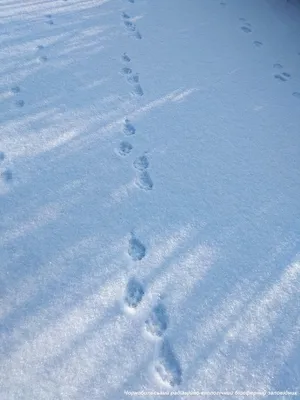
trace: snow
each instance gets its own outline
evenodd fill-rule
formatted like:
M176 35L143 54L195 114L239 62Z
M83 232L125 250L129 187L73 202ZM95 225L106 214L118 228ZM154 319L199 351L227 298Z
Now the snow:
M76 400L141 398L137 392L149 391L148 399L166 398L161 392L183 391L168 398L190 399L184 392L245 392L241 394L200 396L194 398L261 398L254 394L246 396L245 391L269 393L266 398L300 398L299 330L300 238L299 178L300 52L299 37L300 5L298 0L130 0L0 0L0 179L1 243L0 284L0 400ZM297 396L271 395L270 391L297 392Z

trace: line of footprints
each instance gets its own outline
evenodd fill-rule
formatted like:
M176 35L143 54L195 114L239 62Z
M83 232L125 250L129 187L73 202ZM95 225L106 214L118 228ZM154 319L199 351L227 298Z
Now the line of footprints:
M147 156L147 152L145 152L136 158L133 162L133 167L136 171L135 185L139 188L145 191L149 191L153 189L153 182L151 177L148 171L150 165L149 160ZM131 152L133 148L132 144L129 141L125 140L120 143L118 148L116 150L119 155L123 157L127 156ZM125 136L131 136L136 134L136 129L126 117L124 123L123 132Z
M16 99L15 102L15 106L19 108L20 108L24 107L25 103L25 102L21 97L21 90L20 86L16 85L12 87L11 88L10 90L12 94ZM48 57L45 53L45 48L43 45L39 45L36 47L37 55L37 61L43 63L48 61ZM54 23L51 14L46 14L45 17L45 23L49 25L53 25Z
M148 336L153 340L155 340L157 346L156 348L153 366L153 370L159 380L165 385L172 388L180 385L182 381L182 370L169 341L165 336L167 330L169 325L169 320L167 311L162 299L159 299L152 308L148 316L144 322L144 329ZM138 308L142 301L145 295L145 290L143 285L133 276L128 282L125 290L124 299L125 307L132 312L137 312ZM131 233L128 246L128 254L134 262L142 260L146 254L146 249L140 240L136 237L134 233Z
M15 85L10 88L10 91L14 99L14 103L17 108L22 108L25 106L25 102L22 98L22 92L20 86L16 85ZM10 169L6 168L2 168L2 165L5 159L5 155L4 152L0 151L0 173L1 177L5 182L9 182L12 181L12 172ZM36 48L38 54L37 55L37 61L44 63L44 62L48 61L48 58L45 53L45 47L42 45L38 45ZM45 23L49 25L53 25L54 23L52 17L52 15L48 14L46 15L45 16Z
M147 156L147 152L145 152L136 158L133 163L133 166L136 171L136 176L135 183L137 187L143 190L147 191L152 190L153 186L153 182L148 171L149 167L149 160ZM128 83L133 86L133 93L139 96L143 96L143 91L141 86L139 82L139 74L133 72L132 68L128 66L131 64L131 59L125 52L121 58L123 65L121 72L126 78ZM133 146L129 140L122 140L116 150L118 155L124 157L130 154L133 149ZM132 136L136 134L136 129L135 127L128 118L125 118L123 128L123 134L128 137Z
M161 299L154 306L144 324L144 328L148 335L157 342L155 357L153 365L153 370L157 377L161 382L169 387L176 387L181 383L182 377L182 373L180 365L165 334L169 324L168 314ZM145 293L144 285L137 279L133 277L129 279L126 287L123 301L126 308L131 311L136 312L144 297ZM136 186L143 190L148 191L153 188L153 182L148 172L149 166L149 162L146 151L133 161L133 167L136 171L136 177L135 182ZM122 74L132 87L132 94L138 97L143 96L143 90L140 84L139 74L133 71L131 64L131 58L125 52L121 59L123 65L121 71ZM146 247L136 236L132 231L128 244L128 254L133 262L140 262L146 255ZM122 12L122 19L125 27L129 34L140 40L142 37L128 13ZM131 153L133 147L129 140L123 140L116 151L120 156L124 157ZM128 138L136 135L136 128L128 118L125 118L123 126L123 134ZM127 0L132 4L135 0Z
M274 79L275 79L280 82L284 82L288 81L291 77L291 75L289 72L285 71L283 66L279 63L274 63L273 66L274 73L273 74ZM252 25L246 19L242 17L243 18L239 18L241 24L240 28L244 33L248 34L252 33ZM260 47L264 44L263 43L259 41L254 41L253 43L256 47ZM300 99L300 92L293 92L292 94L293 96L299 99Z
M273 76L276 80L280 82L284 82L288 81L291 77L291 73L284 71L284 67L280 64L276 62L273 66L274 73ZM247 18L242 17L240 19L239 17L240 24L240 28L243 33L250 34L253 32L252 26L250 22L245 19ZM253 45L258 48L262 47L264 43L258 40L254 40L256 41L253 41ZM300 99L300 92L296 91L291 94L296 98ZM223 0L220 3L220 5L225 6L228 4Z

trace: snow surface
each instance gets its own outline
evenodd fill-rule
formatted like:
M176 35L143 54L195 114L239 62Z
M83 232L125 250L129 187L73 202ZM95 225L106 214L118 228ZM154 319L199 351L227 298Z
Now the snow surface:
M300 257L299 157L300 131L300 4L295 0L0 0L0 113L1 117L0 150L0 227L0 400L76 400L141 398L137 395L130 397L123 391L296 391L300 400ZM255 395L211 396L201 398L261 398ZM278 395L271 398L286 399L291 396ZM149 399L167 398L151 395ZM168 398L191 398L183 395Z

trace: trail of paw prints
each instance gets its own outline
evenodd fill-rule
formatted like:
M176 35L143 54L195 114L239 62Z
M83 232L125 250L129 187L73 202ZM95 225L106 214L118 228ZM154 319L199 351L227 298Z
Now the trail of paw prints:
M180 364L175 355L170 343L166 338L160 343L158 343L154 360L153 367L154 374L160 383L170 388L176 387L180 385L182 381L182 370Z
M130 57L125 53L124 53L121 58L122 62L126 64L121 69L121 74L125 77L127 81L131 86L132 87L131 92L132 95L139 97L144 95L144 92L140 84L139 73L133 71L132 67L128 66L131 61Z
M239 18L239 19L241 23L240 30L241 28L242 32L247 33L248 33L248 34L252 32L252 28L251 23L247 22L248 21L244 18Z
M280 63L276 63L274 64L273 65L273 69L276 71L273 76L274 76L275 79L282 82L285 82L291 78L291 74L285 71L283 71L283 67Z
M122 18L124 26L127 31L129 35L137 39L142 39L142 35L141 34L137 28L135 23L133 22L131 17L130 16L130 15L125 12L122 13Z

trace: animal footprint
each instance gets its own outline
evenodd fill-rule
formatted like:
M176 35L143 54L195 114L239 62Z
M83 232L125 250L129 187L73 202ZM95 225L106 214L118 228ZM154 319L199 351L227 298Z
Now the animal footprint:
M12 174L11 170L7 169L1 173L2 178L7 182L12 181Z
M137 73L133 74L129 76L128 77L127 79L130 84L134 84L139 83L139 75L140 74Z
M124 20L124 24L126 28L130 31L134 32L136 29L136 25L132 22L128 20Z
M291 76L292 75L286 72L279 72L281 73L276 73L274 76L275 79L283 82L287 81ZM282 64L276 63L274 65L273 63L273 68L278 70L282 70L283 68Z
M289 73L283 72L280 74L276 74L275 73L274 78L283 82L287 81L291 76Z
M141 189L147 191L152 190L153 186L153 182L148 172L146 171L141 171L136 179L136 185Z
M241 30L245 33L251 33L252 31L251 27L249 26L244 25L244 26L241 27Z
M260 47L264 44L262 42L258 41L254 41L253 43L256 47Z
M168 318L167 313L165 307L162 303L158 303L152 310L148 318L145 322L145 328L148 333L154 337L158 337L158 338L162 337L168 326Z
M125 119L125 123L124 126L123 131L126 136L134 135L136 131L135 127L132 125L128 119Z
M124 156L128 155L131 151L132 151L133 147L129 142L123 141L122 141L119 146L118 150L117 151L119 155Z
M133 261L139 261L143 259L144 258L146 254L146 250L145 246L141 243L141 241L136 238L133 233L131 233L131 237L129 241L128 252L129 255Z
M50 25L53 25L54 23L52 19L52 15L50 14L45 15L46 19L47 17L46 23Z
M134 0L128 0L128 2L133 3L134 3Z
M136 39L142 39L142 36L140 32L138 31L137 30L134 36Z
M154 370L157 376L162 383L169 387L175 387L181 384L182 380L182 371L180 365L175 356L168 340L164 339L163 342L158 345L158 348L155 361L154 362Z
M22 108L25 104L24 100L17 100L15 103L15 104L18 108Z
M0 152L0 162L2 162L5 158L5 153L1 151Z
M122 57L122 60L125 62L130 62L131 60L129 56L125 53L124 53Z
M140 303L141 302L144 295L144 289L141 283L135 278L132 278L128 281L125 293L124 302L126 306L132 309L136 309L137 307Z
M42 56L40 56L39 59L40 62L44 62L48 61L48 57L44 55Z
M127 13L123 12L122 15L123 18L126 19L130 19L130 17Z
M37 48L37 50L43 50L44 48L44 46L42 45L38 45Z
M144 94L143 90L140 84L138 84L134 85L134 87L132 93L135 95L139 96L143 96Z
M300 99L300 92L293 92L293 94L292 95L297 98Z
M125 75L130 75L132 73L132 69L128 67L123 67L121 71L122 74Z
M21 90L19 86L15 86L11 88L11 92L15 94L20 93Z
M134 168L138 170L138 171L142 171L146 170L149 166L149 162L148 159L146 155L143 155L136 158L133 163Z

